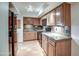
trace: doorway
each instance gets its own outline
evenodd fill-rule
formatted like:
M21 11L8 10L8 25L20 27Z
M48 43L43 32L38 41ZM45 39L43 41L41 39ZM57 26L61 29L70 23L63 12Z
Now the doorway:
M17 40L17 36L16 29L17 28L16 25L17 25L16 20L17 17L15 16L13 12L9 11L9 15L8 26L9 32L8 30L9 34L9 54L10 56L14 56L16 51L16 48L15 48L17 45L16 44ZM16 46L15 46L15 45L16 45Z

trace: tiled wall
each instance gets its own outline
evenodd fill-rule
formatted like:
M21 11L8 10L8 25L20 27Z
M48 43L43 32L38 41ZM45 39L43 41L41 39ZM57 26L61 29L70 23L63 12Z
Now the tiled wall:
M53 32L61 34L70 36L70 31L71 33L70 27L66 26L52 26L52 28L51 32Z

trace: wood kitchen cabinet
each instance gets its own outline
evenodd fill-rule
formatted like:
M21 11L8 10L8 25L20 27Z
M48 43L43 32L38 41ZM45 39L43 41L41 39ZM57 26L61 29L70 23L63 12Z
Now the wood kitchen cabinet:
M37 32L30 32L24 31L23 38L24 41L31 40L36 40L37 38Z
M42 25L45 26L47 25L47 19L43 19L42 21Z
M63 5L60 6L55 9L56 11L56 15L55 13L56 19L56 25L64 25L63 21L64 23L64 17L63 16L64 14Z
M42 47L47 56L71 56L71 38L69 38L65 39L65 38L58 40L56 40L47 36L42 34Z
M71 15L70 9L71 11L70 7L71 9L70 4L66 3L64 3L62 4L55 9L56 11L55 15L56 17L56 22L55 20L56 25L62 25L67 26L71 26L71 21L70 17L71 19L70 13Z
M64 24L67 26L71 26L71 5L69 4L63 4L64 6L64 19L65 17Z
M40 18L38 18L36 19L33 20L33 25L40 25Z
M30 18L24 17L23 19L23 23L27 25L33 24L33 22L32 18Z
M48 50L46 51L48 51L47 55L50 56L55 56L55 46L50 42L48 42Z
M55 51L57 57L58 56L71 56L71 38L69 39L65 39L61 41L56 42L56 53Z
M36 25L40 25L40 18L36 18L30 17L24 17L23 19L23 23L27 25L31 25L29 24Z
M71 13L71 5L68 3L64 3L66 2L63 3L52 10L43 16L42 15L41 19L46 16L47 20L47 25L51 25L49 26L53 25L57 25L66 26L71 26L71 15L70 17ZM42 23L42 21L39 22Z
M40 44L41 47L42 45L42 32L37 32L37 38Z
M43 34L42 36L42 47L44 51L46 54L47 56L47 36L46 38Z
M63 40L57 41L55 42L51 40L48 40L48 56L70 56L71 54L71 39L65 39Z
M42 47L47 56L54 56L55 54L55 43L50 40L49 38L42 34Z
M49 26L54 25L55 25L55 16L56 18L55 13L57 11L54 10L48 14L47 19L48 23L47 21L47 25L51 25Z
M40 25L42 25L42 19L40 19Z

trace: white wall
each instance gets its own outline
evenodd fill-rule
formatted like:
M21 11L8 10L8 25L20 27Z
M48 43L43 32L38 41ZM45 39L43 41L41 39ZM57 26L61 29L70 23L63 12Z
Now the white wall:
M23 17L20 15L18 15L17 18L17 20L21 20L21 28L17 28L17 41L18 47L20 47L18 46L23 44Z
M72 3L71 8L71 35L73 40L72 41L72 50L71 55L75 56L79 56L79 3Z
M8 3L6 2L0 2L0 56L5 56L9 55L9 48L8 45L9 47L8 42Z

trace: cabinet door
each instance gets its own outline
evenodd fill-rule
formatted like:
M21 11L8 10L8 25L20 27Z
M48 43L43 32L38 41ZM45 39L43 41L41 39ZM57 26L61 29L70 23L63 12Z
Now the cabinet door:
M55 48L52 44L48 43L48 56L55 56Z
M56 11L54 9L51 13L50 18L50 25L55 25L55 20L56 16L55 15Z
M27 22L26 24L30 25L28 24L33 24L33 19L29 18L28 17Z
M56 25L60 25L71 26L71 18L70 13L71 15L70 10L71 7L70 4L66 3L65 3L60 6L56 8Z
M33 40L37 39L37 32L24 32L24 38L23 36L25 42L26 39L27 40Z
M42 47L44 51L46 54L47 56L47 39L43 34L42 39Z
M51 11L49 15L48 13L48 23L47 21L48 25L55 25L55 10L52 11L52 13Z
M33 19L33 25L40 25L40 19Z
M30 20L26 19L24 19L24 24L28 25L29 23L30 25Z
M42 21L42 25L45 26L47 25L47 19L43 19Z
M60 41L56 43L56 56L71 56L71 40L69 39L65 39L67 40Z
M65 17L64 24L66 26L71 26L71 5L67 3L63 4L64 8L63 7L64 11L64 19Z
M42 25L42 19L40 19L40 25Z
M37 38L39 41L40 45L42 45L42 36L41 32L37 32Z
M23 23L27 25L32 24L33 24L33 19L31 18L24 18Z
M63 14L64 16L63 7L64 6L58 6L60 7L56 8L56 25L63 25L64 18Z

